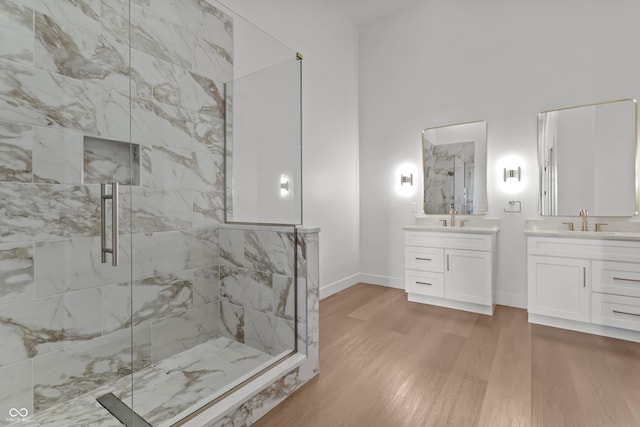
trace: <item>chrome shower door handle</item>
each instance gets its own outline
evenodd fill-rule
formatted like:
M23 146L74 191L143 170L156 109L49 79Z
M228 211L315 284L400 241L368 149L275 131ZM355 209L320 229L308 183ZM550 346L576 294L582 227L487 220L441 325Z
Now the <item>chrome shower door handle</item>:
M118 219L119 203L118 191L119 189L118 182L114 182L111 184L112 190L112 256L112 266L118 266L119 256L118 250L119 244L119 223Z
M101 262L106 264L106 253L112 253L112 266L118 266L118 236L119 232L118 217L118 182L111 182L111 194L107 194L106 191L107 184L101 184ZM111 199L112 203L112 247L107 249L106 244L106 201Z

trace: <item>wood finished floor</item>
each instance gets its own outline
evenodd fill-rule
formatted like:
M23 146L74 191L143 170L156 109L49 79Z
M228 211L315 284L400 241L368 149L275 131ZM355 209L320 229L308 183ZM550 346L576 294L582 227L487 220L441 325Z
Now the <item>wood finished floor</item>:
M526 310L497 306L493 317L407 302L405 291L363 284L359 284L320 302L320 374L256 423L256 427L304 427L492 426L598 426L640 426L640 344L541 326L528 324Z

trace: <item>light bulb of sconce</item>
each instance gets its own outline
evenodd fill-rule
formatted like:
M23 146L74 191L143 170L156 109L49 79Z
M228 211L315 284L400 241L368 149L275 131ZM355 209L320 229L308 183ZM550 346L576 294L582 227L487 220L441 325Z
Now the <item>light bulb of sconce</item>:
M412 173L408 175L405 175L401 174L401 185L403 185L407 184L411 186L413 186L413 175Z
M504 182L508 182L506 181L512 179L517 179L518 183L521 179L521 169L518 165L517 169L510 169L504 168L504 177L503 175Z

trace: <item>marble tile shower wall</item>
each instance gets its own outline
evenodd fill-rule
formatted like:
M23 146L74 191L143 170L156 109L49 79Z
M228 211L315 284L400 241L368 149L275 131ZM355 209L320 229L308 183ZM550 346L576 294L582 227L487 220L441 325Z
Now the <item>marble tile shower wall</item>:
M208 3L197 0L107 0L0 0L0 425L12 407L38 411L71 398L130 372L130 326L134 327L133 369L143 367L219 334L218 225L223 219L223 107L222 84L232 78L232 19ZM140 144L140 185L121 187L121 265L116 268L100 263L100 188L86 177L107 173L108 162L83 150L83 136Z
M220 304L221 332L225 336L275 356L285 351L294 349L296 337L295 313L295 234L291 232L274 231L251 229L220 228ZM301 241L298 249L303 251L304 246ZM299 310L304 310L306 305L299 305ZM305 323L307 319L298 319Z

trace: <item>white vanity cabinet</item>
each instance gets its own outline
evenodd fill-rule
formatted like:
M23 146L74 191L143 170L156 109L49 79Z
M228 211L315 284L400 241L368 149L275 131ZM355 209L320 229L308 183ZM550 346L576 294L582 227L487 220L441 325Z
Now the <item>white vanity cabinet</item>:
M595 233L581 234L582 238L541 236L537 233L528 233L527 246L528 313L530 322L637 341L640 341L640 240L623 240L621 236L609 240L604 232L601 237Z
M486 314L493 314L493 292L495 237L496 229L489 229L475 232L455 231L418 231L420 227L405 227L405 287L409 301L424 303Z
M589 261L580 259L560 258L530 255L528 259L528 307L529 313L534 313L566 319L581 321L589 321L590 304L589 267Z

